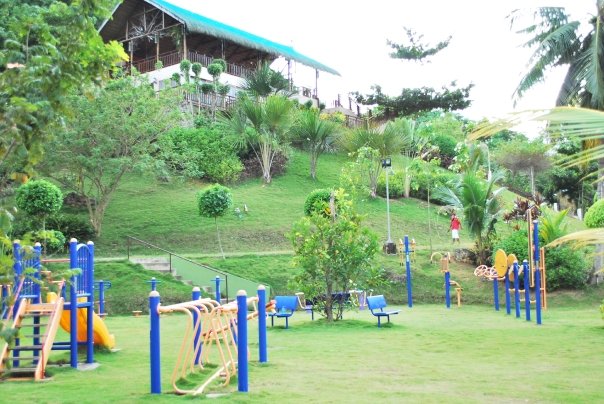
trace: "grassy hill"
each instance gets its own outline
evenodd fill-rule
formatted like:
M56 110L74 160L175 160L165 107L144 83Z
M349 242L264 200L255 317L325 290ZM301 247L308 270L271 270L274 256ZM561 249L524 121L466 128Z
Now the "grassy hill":
M100 255L107 256L124 255L125 235L131 235L176 252L191 254L215 254L219 252L213 220L200 217L197 211L195 194L207 184L199 182L181 182L161 183L150 177L142 177L130 175L118 190L108 209L103 226L103 234L97 241L97 250ZM326 155L319 160L317 181L313 181L308 174L308 155L301 152L293 152L286 174L275 178L272 184L265 186L258 180L251 180L232 186L235 207L242 209L245 203L250 211L241 221L234 215L228 215L218 220L225 253L275 252L292 250L285 234L289 232L293 223L302 217L304 200L309 192L317 188L337 186L340 170L348 158L342 155ZM400 199L391 202L391 226L393 239L397 240L406 234L416 239L419 248L428 248L428 203L413 199ZM359 211L367 215L365 223L385 241L387 237L386 222L386 204L383 198L361 201L357 207ZM436 249L449 248L448 218L436 215L434 206L430 211L433 224L433 244ZM468 246L472 245L468 235L462 230L462 241Z

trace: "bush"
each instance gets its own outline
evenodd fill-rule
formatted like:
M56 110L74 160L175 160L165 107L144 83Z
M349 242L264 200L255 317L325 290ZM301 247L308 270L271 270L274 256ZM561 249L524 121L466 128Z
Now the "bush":
M440 134L433 137L431 141L432 145L439 147L439 154L452 158L456 156L456 152L455 149L457 145L457 140L453 137L449 135L444 135Z
M589 264L584 260L585 253L579 250L575 250L567 246L560 246L553 248L547 248L545 252L546 256L546 264L547 286L548 290L565 289L580 289L587 285L591 268Z
M389 175L388 179L389 197L392 198L398 198L404 196L404 176L402 172L396 172L392 175ZM378 177L377 188L377 194L385 198L386 196L386 177L384 172Z
M228 183L237 180L243 170L243 166L237 155L237 148L233 139L222 134L218 129L206 128L182 128L174 129L160 139L160 152L161 158L172 171L187 178L198 179L205 179L212 182Z
M65 235L61 232L57 230L47 230L45 234L41 232L36 233L41 237L36 237L46 248L46 253L60 253L65 251L65 247L67 243Z
M441 202L433 197L434 192L438 184L444 185L456 178L456 174L445 170L435 172L434 177L429 181L427 177L422 175L414 175L412 178L411 185L410 196L418 199L427 200L428 194L428 186L431 185L430 194L432 203L438 204Z
M96 234L88 218L72 214L59 214L51 216L48 220L49 227L56 229L63 233L68 239L75 238L80 242L85 243L88 241L93 240Z
M602 199L593 204L588 210L585 215L584 222L587 227L592 228L604 227L604 199Z
M16 192L16 199L17 207L30 215L37 216L47 216L60 210L63 203L63 196L61 190L53 184L45 180L30 181L18 188Z
M552 291L558 289L578 289L584 287L588 281L590 269L589 264L585 261L583 252L578 250L574 250L566 246L551 248L546 248L545 253L547 284L547 288ZM528 248L527 231L523 229L512 233L509 237L501 240L493 247L493 253L498 249L504 250L506 254L514 254L520 262L528 258Z
M311 192L307 197L304 204L304 212L305 216L311 216L315 212L320 212L324 211L329 208L332 189L316 189Z
M241 174L241 179L245 179L262 177L262 169L257 157L253 153L249 153L240 159L243 165L243 171ZM282 152L278 151L275 155L271 167L271 175L273 178L284 173L286 169L288 161L288 156Z

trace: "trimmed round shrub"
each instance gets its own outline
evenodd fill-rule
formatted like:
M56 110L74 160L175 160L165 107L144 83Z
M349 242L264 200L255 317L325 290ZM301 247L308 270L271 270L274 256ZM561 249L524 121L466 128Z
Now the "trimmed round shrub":
M229 210L233 203L230 189L219 184L215 184L204 189L198 192L197 197L198 207L200 216L211 218L216 218L224 215Z
M585 215L584 222L587 227L592 228L604 227L604 198L595 203L590 207Z
M226 72L227 70L227 64L225 60L220 58L219 58L212 60L212 64L216 64L221 66L222 68L222 72Z
M224 70L221 64L215 62L207 66L208 73L213 77L217 77L224 72Z
M16 196L17 207L32 216L47 216L60 210L63 203L63 196L61 190L53 184L45 180L34 180L22 185L17 189Z
M330 200L332 189L316 189L311 192L307 197L304 204L304 215L309 216L316 212L325 212L329 207Z
M431 141L431 143L439 148L439 154L450 157L455 157L456 155L455 149L457 145L457 140L453 137L449 135L436 135Z

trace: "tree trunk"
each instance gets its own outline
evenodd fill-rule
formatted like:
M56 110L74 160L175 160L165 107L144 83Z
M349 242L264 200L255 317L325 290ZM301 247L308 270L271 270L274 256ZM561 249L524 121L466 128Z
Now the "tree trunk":
M225 255L222 247L220 235L219 230L217 223L217 219L215 216L215 225L217 234L217 238L221 254L223 259L225 259Z
M313 180L316 180L316 168L318 157L317 159L316 152L311 152L310 157L310 175Z

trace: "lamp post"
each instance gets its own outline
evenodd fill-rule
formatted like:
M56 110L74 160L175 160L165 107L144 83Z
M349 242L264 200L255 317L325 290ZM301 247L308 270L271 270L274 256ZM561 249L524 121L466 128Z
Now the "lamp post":
M389 254L396 254L396 246L391 237L390 217L389 200L389 170L391 166L391 158L383 158L381 164L382 162L382 168L384 168L386 173L386 192L387 214L387 230L388 238L383 247L384 253Z

